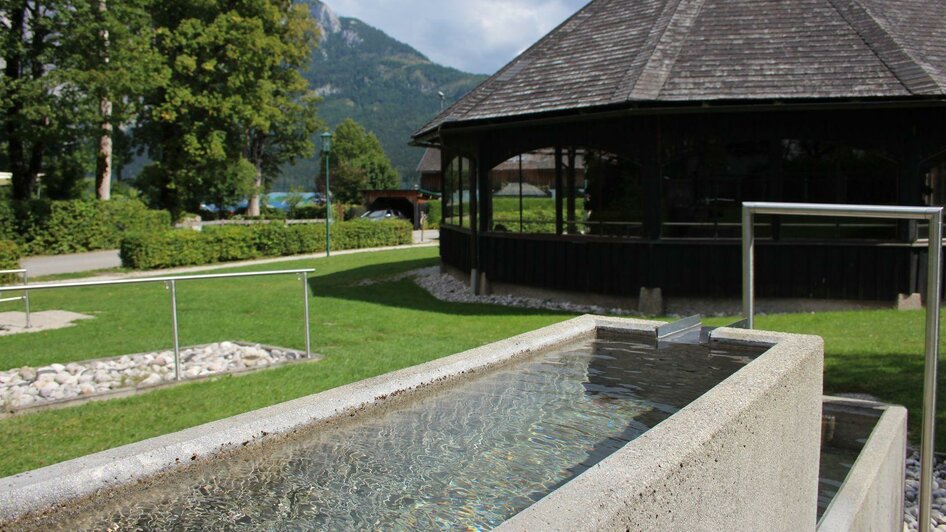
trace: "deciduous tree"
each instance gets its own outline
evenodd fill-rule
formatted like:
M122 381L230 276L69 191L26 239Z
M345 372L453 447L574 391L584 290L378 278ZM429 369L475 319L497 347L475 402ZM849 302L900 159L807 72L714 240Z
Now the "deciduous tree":
M209 199L228 202L260 193L281 163L306 154L311 150L310 134L317 128L314 101L296 69L305 63L316 40L315 28L307 13L287 0L204 1L170 0L157 5L154 18L157 25L157 43L170 69L170 81L152 94L147 121L147 145L154 162L147 175L159 188L162 205L177 210L196 210L200 202Z

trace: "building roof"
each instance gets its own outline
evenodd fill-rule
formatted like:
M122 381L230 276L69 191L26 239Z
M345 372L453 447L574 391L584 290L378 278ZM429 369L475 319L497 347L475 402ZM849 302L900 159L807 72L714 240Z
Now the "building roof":
M447 123L486 120L599 107L618 107L644 103L676 103L689 102L932 97L942 99L946 96L946 2L942 0L594 0L414 134L418 138Z
M441 151L436 148L427 148L424 153L417 167L416 171L419 173L441 173Z

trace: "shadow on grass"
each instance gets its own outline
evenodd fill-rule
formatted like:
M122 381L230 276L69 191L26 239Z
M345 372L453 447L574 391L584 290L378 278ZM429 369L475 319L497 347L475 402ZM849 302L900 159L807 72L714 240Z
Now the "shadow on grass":
M439 300L417 285L411 279L393 280L399 274L421 268L439 265L438 259L418 259L392 263L368 265L313 277L309 282L312 293L316 296L368 303L391 307L450 314L458 316L549 315L573 315L567 312L516 307L509 307L491 304L447 302ZM372 280L372 284L359 284L366 280Z
M908 425L911 442L919 442L921 434L922 422L924 358L916 353L889 353L882 356L875 354L857 354L829 355L826 359L824 390L827 395L842 393L861 393L873 395L884 402L906 406L909 416ZM936 423L936 438L938 450L942 452L946 446L946 411L941 406L937 408ZM946 390L946 377L938 375L938 390Z

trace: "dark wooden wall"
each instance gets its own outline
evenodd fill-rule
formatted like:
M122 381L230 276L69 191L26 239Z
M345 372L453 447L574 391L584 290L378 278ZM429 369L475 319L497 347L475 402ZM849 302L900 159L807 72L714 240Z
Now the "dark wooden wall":
M507 234L488 234L480 237L482 260L480 267L490 281L561 290L636 297L641 287L660 287L666 297L718 297L737 298L741 296L741 246L739 241L656 241L549 237ZM756 292L761 297L804 298L894 301L897 294L921 291L925 277L925 248L904 244L776 242L759 241L756 250ZM441 228L441 257L444 263L467 272L470 268L470 231L446 226Z

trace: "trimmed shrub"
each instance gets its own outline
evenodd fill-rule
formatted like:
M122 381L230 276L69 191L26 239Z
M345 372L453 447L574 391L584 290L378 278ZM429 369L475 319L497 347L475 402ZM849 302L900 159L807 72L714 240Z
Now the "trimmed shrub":
M79 200L63 201L45 201L37 200L0 205L0 223L3 227L0 237L13 238L21 245L24 251L30 254L61 254L115 248L119 246L123 237L129 234L167 230L171 224L170 214L166 211L149 210L144 203L137 200L117 199L108 202Z
M165 231L157 233L128 235L121 243L121 257L124 266L136 269L149 269L208 264L273 256L286 256L323 251L325 247L325 224L295 224L271 223L239 226L206 227L200 232L186 229ZM412 240L411 224L403 221L374 222L363 220L357 220L332 224L332 249L337 250L410 244Z
M160 233L141 233L128 236L122 240L120 254L123 265L141 269L162 268L204 264L216 262L214 253L216 249L212 246L207 245L206 239L202 233L190 230L167 230Z
M427 209L427 227L431 229L439 229L442 217L442 205L440 200L434 200L426 203Z
M356 219L346 222L333 224L332 249L354 249L412 244L412 227L410 223L403 220L378 222L367 220Z

